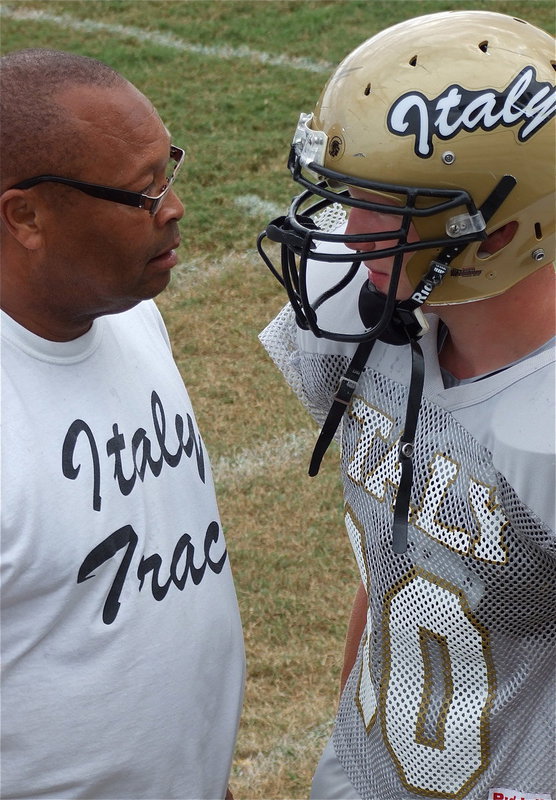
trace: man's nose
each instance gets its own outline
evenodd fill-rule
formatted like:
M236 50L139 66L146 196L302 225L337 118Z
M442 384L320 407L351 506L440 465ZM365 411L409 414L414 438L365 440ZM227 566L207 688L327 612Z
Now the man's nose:
M163 201L155 216L158 222L159 219L162 225L171 220L179 220L184 216L185 208L181 200L172 187Z

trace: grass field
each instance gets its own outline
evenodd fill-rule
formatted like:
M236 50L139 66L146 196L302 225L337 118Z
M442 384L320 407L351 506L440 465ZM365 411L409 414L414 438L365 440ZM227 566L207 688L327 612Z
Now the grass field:
M281 213L295 190L285 166L289 144L300 111L310 111L333 65L361 41L385 26L421 13L469 7L489 9L524 17L554 33L553 0L441 2L437 0L273 0L246 2L238 0L77 0L33 2L2 3L1 51L33 46L55 47L98 57L121 71L152 99L179 145L187 148L188 160L177 188L188 209L183 221L181 259L170 288L158 300L172 338L176 358L190 392L212 461L243 619L248 657L247 693L231 783L237 800L307 797L313 768L332 726L345 628L358 577L343 528L335 452L330 453L317 479L306 477L315 430L256 342L258 333L284 302L282 292L258 258L254 247L257 233L271 217Z

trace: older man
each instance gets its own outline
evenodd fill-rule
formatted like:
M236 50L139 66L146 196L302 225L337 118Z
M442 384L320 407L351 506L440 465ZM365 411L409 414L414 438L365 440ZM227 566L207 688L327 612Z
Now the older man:
M1 65L2 138L1 215L2 237L2 642L3 798L219 798L226 793L243 692L244 658L240 618L207 455L160 316L152 300L168 283L180 240L178 222L185 211L172 186L183 157L149 100L117 72L95 60L57 51L27 50L5 55Z

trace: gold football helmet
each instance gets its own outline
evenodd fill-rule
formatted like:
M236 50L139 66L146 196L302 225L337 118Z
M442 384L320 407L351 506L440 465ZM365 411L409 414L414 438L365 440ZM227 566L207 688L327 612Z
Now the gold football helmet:
M365 260L393 254L395 263L387 302L392 306L403 261L415 293L406 308L470 302L498 295L553 259L555 242L554 117L556 108L553 37L523 20L488 11L450 11L412 18L373 36L348 55L329 78L312 114L302 114L292 143L289 165L293 178L307 190L294 199L288 214L270 224L264 235L282 243L282 274L272 269L287 288L299 322L319 336L345 339L319 327L317 305L310 300L305 284L306 260L340 261L340 255L326 255L327 242L380 241L371 233L349 238L342 227L325 231L319 221L326 206L341 204L348 211L354 205L380 211L377 195L387 198L387 213L399 217L400 228L380 235L380 240L396 240L397 246L387 250L351 253L358 265ZM514 220L518 227L510 243L491 255L480 248L487 235ZM328 298L362 272L354 268L326 293ZM355 200L348 192L349 185L372 192L373 201ZM417 231L419 242L407 241L410 224Z

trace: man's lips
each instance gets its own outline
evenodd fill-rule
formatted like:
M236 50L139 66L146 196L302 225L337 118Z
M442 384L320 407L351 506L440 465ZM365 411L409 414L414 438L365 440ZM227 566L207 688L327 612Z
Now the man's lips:
M372 279L376 279L381 280L390 279L390 275L386 272L372 268L371 266L366 265L368 270L369 276Z
M180 240L175 241L175 242L148 261L151 264L155 264L167 269L174 267L177 263L177 257L176 250L180 244Z

